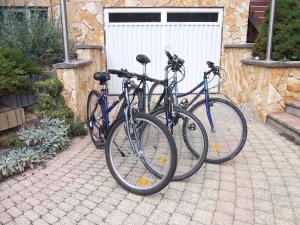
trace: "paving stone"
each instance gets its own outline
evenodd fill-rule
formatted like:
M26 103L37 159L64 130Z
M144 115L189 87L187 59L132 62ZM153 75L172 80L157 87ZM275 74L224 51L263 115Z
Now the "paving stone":
M189 224L189 223L191 219L190 217L179 213L176 213L172 214L172 215L168 223L168 224L181 225L185 224Z
M161 210L169 213L173 213L175 210L178 203L178 202L172 200L166 199L162 199L159 203L157 207L157 208Z
M0 223L6 224L7 223L11 221L12 219L12 218L8 213L4 212L0 213Z
M145 202L141 202L140 205L139 203L135 209L135 212L141 215L149 217L152 213L156 207L154 204L147 203Z
M31 221L35 221L36 220L41 216L33 210L28 210L30 211L26 211L24 214L25 217Z
M235 204L233 202L223 201L218 201L217 204L217 211L219 212L228 214L233 215L235 210Z
M212 218L213 218L213 214L214 213L210 212L204 210L196 209L195 211L192 219L195 221L199 222L200 224L204 224L206 225L211 224Z
M30 221L23 215L20 216L14 219L14 222L18 225L30 225L31 223L31 221Z
M213 220L213 224L216 225L231 225L233 220L233 215L228 215L230 214L222 213L217 211L214 213Z
M147 218L138 214L132 213L132 215L131 213L125 222L125 224L132 225L141 225L145 223L147 219L145 219Z
M126 219L128 217L126 213L116 210L114 211L107 217L106 222L110 224L117 225L122 224Z
M20 216L22 213L22 211L15 207L10 207L12 208L9 208L6 212L9 214L14 218Z
M134 201L129 200L127 199L123 199L125 200L121 201L117 208L121 211L129 214L130 213L131 213L136 206L138 204Z
M149 221L155 224L161 224L159 225L167 224L170 218L170 214L168 213L157 209L157 211L156 209L150 217L149 216Z
M253 211L251 211L239 208L237 208L235 209L234 218L237 220L248 223L252 224L254 221L254 216Z
M176 212L190 217L191 216L192 216L196 207L196 206L197 205L186 202L181 201L181 203L180 201L176 208Z

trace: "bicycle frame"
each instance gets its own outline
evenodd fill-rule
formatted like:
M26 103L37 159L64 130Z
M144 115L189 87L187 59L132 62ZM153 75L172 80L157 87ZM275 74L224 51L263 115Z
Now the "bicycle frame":
M211 113L209 101L209 94L208 79L208 75L213 71L207 71L209 72L204 72L203 81L201 82L189 91L185 93L178 93L177 75L176 71L171 82L169 86L171 90L171 91L175 90L175 102L176 106L180 106L179 102L178 101L180 97L184 97L191 94L195 91L199 89L200 89L198 93L193 97L191 101L183 105L183 108L186 110L191 107L192 104L203 94L205 95L206 111L207 116L211 127L211 130L214 131L214 125ZM159 99L157 105L159 105L163 98L162 96L165 95L165 91ZM199 88L204 87L201 89Z

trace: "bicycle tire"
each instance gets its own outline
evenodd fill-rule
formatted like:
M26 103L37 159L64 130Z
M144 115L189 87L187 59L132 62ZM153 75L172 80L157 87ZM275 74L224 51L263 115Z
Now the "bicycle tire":
M151 87L148 94L147 101L147 106L148 112L150 112L154 111L159 108L163 106L164 100L165 99L162 99L159 106L155 109L154 110L151 106L151 102L154 102L153 98L154 96L154 91L157 87L162 86L163 89L163 85L159 83L154 83ZM174 98L173 93L171 96L170 94L171 101L174 102ZM165 94L162 91L161 95ZM159 102L157 101L155 104L156 104Z
M114 134L116 132L118 132L118 127L122 125L125 120L125 116L123 115L117 118L113 123L108 133L107 138L107 142L105 148L105 152L106 160L109 170L116 181L121 186L128 191L135 194L140 195L148 195L153 194L158 192L168 185L172 178L176 170L177 162L177 150L175 142L171 134L161 121L151 115L139 112L133 112L133 120L142 119L140 120L148 121L156 126L163 134L166 138L170 147L170 163L169 169L164 176L164 177L158 185L145 189L136 188L132 185L120 178L120 175L116 169L112 160L112 153L111 148L113 140Z
M89 121L90 117L90 105L92 100L93 99L91 98L95 96L97 100L98 99L102 96L101 95L97 90L91 90L88 95L87 102L87 121ZM93 124L89 124L89 133L93 143L96 145L94 146L98 146L100 138L100 133L97 141L97 139L93 133L94 126L91 125ZM101 107L102 106L97 106L101 108L101 116L103 115L103 111Z
M203 146L201 158L198 152L197 158L198 157L200 157L200 158L194 165L190 170L186 171L182 174L178 175L175 174L173 178L172 177L172 181L180 181L185 179L191 176L197 172L202 166L205 161L207 155L208 149L208 139L206 131L203 125L199 119L194 115L186 110L182 109L178 107L174 107L175 114L179 113L186 116L183 122L183 126L181 130L183 134L183 138L187 148L191 148L191 144L189 142L187 138L186 129L183 128L187 128L187 119L193 120L198 128L202 136L201 138L203 141ZM162 114L165 114L165 109L164 107L160 107L160 108L152 112L151 115L157 117ZM180 162L180 157L178 160L178 165ZM159 174L155 174L158 175L159 177ZM191 155L193 155L192 152Z
M219 164L230 160L237 156L240 153L244 146L246 142L247 138L247 125L246 120L243 114L238 107L231 102L225 99L212 97L214 98L209 98L209 104L220 103L228 106L228 108L232 109L238 116L241 124L242 132L240 136L241 138L238 145L237 146L231 153L221 158L213 158L208 154L207 159L206 157L206 162L212 164ZM191 106L191 108L187 109L194 114L197 109L201 107L205 107L205 99L204 99ZM211 131L210 127L206 127L207 132L209 131L213 132L215 131ZM214 114L212 117L213 121L214 119ZM224 125L224 121L222 121L223 123ZM210 143L211 145L211 141L209 141Z

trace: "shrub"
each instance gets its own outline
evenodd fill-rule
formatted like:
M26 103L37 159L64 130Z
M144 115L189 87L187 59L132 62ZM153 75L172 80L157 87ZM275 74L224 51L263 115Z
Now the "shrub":
M0 76L24 75L26 75L30 73L34 73L37 74L42 72L42 68L38 66L34 63L18 50L11 48L0 48L0 66L1 64L0 71Z
M17 174L23 172L27 168L32 167L36 164L42 162L49 157L53 157L57 152L61 150L69 143L69 139L67 135L67 128L64 124L64 122L57 119L44 118L40 121L40 125L36 127L32 127L28 129L22 129L17 133L20 140L26 141L26 147L20 148L15 149L0 157L0 180L11 175Z
M74 114L72 110L65 105L64 98L59 95L63 88L63 84L57 79L48 79L48 80L36 82L35 87L41 92L45 92L39 94L36 102L31 109L32 112L46 116L50 118L58 118L65 121L65 125L68 126L68 133L69 137L74 137L84 135L88 132L86 130L84 127L84 123L74 119Z
M55 63L63 61L64 57L63 47L62 30L60 25L58 21L53 18L43 18L37 13L32 13L30 18L25 18L27 17L21 19L14 15L13 10L12 10L9 16L9 20L4 22L0 20L0 47L10 47L18 49L27 56L39 65L51 67ZM72 57L75 57L74 51L71 52ZM72 41L71 46L72 48Z
M8 135L4 137L0 140L0 146L5 148L8 147L14 146L19 144L20 142L20 140L16 134L12 134Z
M31 84L26 76L9 76L11 77L4 76L0 76L0 96L13 93L16 94L22 94L27 93L31 91L33 91Z
M82 136L87 134L87 130L84 128L84 124L78 120L74 120L70 121L70 126L68 132L69 137L73 137Z
M275 60L300 60L300 3L296 0L277 0L276 10L276 14L274 28L273 38L272 59ZM267 8L265 15L265 21L257 38L253 50L253 56L257 56L261 59L266 59L266 53L268 33L269 19L270 8Z
M39 90L41 92L45 92L50 93L48 94L54 98L56 98L60 93L63 89L63 85L62 82L57 79L49 79L42 81L38 81L34 83L35 88Z
M12 93L16 94L20 94L28 92L33 90L31 84L26 75L30 73L41 73L42 69L17 50L9 48L1 48L0 51L0 95L10 94Z
M47 94L39 94L34 105L33 106L33 111L34 113L43 112L55 108L56 104L56 102L54 98Z

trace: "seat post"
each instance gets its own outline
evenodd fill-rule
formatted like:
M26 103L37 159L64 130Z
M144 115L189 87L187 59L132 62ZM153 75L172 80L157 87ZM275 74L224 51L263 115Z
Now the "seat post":
M143 74L146 75L146 64L143 64Z

